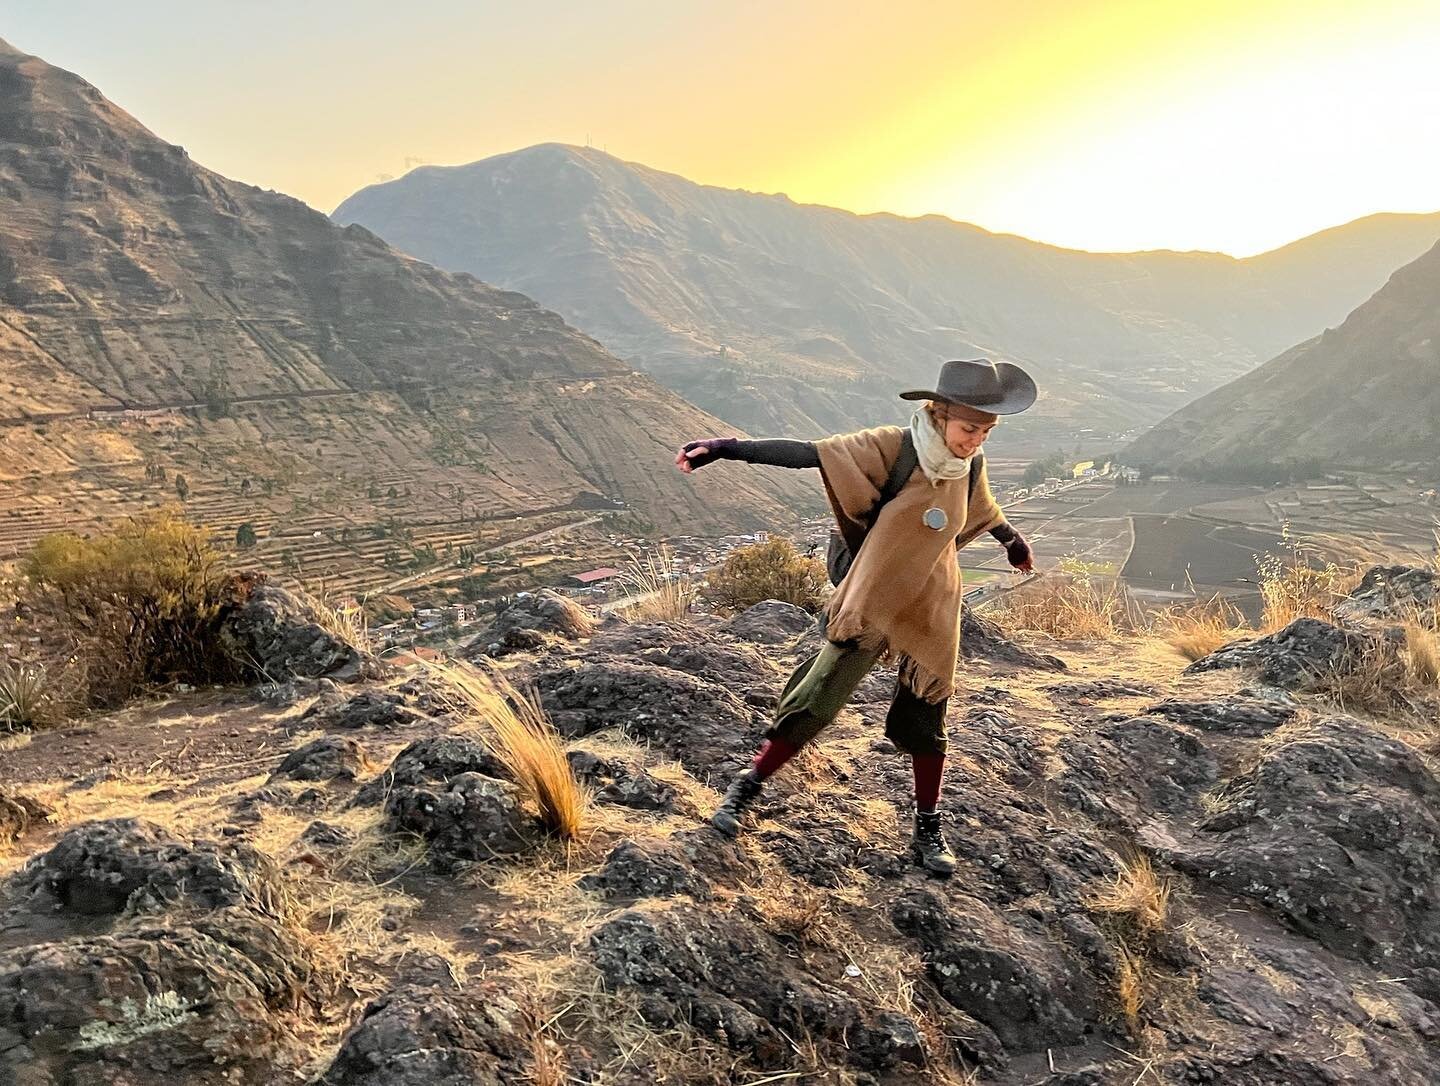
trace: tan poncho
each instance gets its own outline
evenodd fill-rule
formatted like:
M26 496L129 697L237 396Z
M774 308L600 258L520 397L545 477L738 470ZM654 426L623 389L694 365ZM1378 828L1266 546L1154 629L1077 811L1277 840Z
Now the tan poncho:
M826 608L826 637L833 642L857 641L866 648L876 648L898 663L901 681L921 698L934 703L952 695L959 644L962 581L956 556L957 536L961 546L1004 520L982 467L972 501L966 506L968 478L931 483L920 469L884 508ZM873 508L900 448L904 432L900 427L888 426L827 438L816 443L827 494L838 524L854 551L867 514ZM923 516L932 506L944 511L948 523L938 532L925 525Z

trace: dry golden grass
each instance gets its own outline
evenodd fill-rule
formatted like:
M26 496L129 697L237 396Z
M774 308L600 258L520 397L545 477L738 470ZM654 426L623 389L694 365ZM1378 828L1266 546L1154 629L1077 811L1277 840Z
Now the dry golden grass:
M590 802L589 792L576 780L561 740L533 695L519 691L499 671L482 672L471 666L453 662L424 662L424 670L442 682L460 708L469 713L471 726L477 736L509 770L517 784L538 809L542 823L552 834L569 839L577 837L586 824Z
M363 655L375 655L375 645L369 629L369 621L362 603L351 599L337 600L330 597L322 588L318 593L300 588L296 593L303 603L311 609L319 626L338 639L350 645Z
M55 723L63 716L54 680L44 664L12 663L0 660L0 732L9 731L31 730Z
M729 554L721 567L708 573L705 596L723 612L740 611L766 600L775 599L790 603L813 613L819 609L829 588L825 567L818 559L800 554L790 539L779 537L763 543L737 548Z
M1140 1027L1140 1012L1144 1004L1145 968L1144 961L1122 946L1118 951L1118 965L1115 986L1115 993L1119 1009L1132 1035L1137 1035Z
M1142 854L1130 858L1122 857L1121 870L1109 884L1089 896L1086 903L1090 909L1113 916L1141 938L1163 931L1168 921L1171 886L1168 880L1156 874L1148 858Z
M1362 557L1336 559L1327 556L1341 552L1341 542L1328 536L1322 540L1297 540L1292 538L1289 525L1282 527L1282 545L1285 555L1257 555L1257 574L1262 603L1261 633L1275 632L1301 616L1329 619L1333 608L1358 582L1366 560Z
M1226 644L1250 633L1243 625L1243 618L1234 607L1218 596L1208 601L1185 608L1168 611L1158 616L1154 623L1155 630L1172 648L1191 661L1199 660Z
M675 575L673 571L672 555L667 547L662 547L632 559L622 570L620 579L630 593L641 597L637 601L622 610L622 616L630 621L681 621L686 619L697 596L697 590L688 577Z
M1073 556L1061 560L1059 569L1007 593L986 612L1005 628L1044 634L1065 640L1112 640L1134 628L1135 618L1128 600L1115 577L1104 573Z
M819 947L836 948L837 944L833 928L834 918L827 895L809 887L797 887L787 896L771 894L763 898L763 911L769 927L778 934L789 936L801 947Z
M598 626L598 621L593 614L582 605L569 597L556 593L552 603L561 610L563 618L562 626L577 637L591 637Z
M1416 619L1406 620L1403 627L1405 640L1404 651L1408 681L1412 686L1422 689L1440 685L1440 633Z

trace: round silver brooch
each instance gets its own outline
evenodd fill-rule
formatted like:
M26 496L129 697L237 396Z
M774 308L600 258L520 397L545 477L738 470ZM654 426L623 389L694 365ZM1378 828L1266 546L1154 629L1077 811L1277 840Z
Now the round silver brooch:
M937 531L943 530L948 522L948 517L944 510L937 507L931 507L926 510L922 518L925 525L931 529Z

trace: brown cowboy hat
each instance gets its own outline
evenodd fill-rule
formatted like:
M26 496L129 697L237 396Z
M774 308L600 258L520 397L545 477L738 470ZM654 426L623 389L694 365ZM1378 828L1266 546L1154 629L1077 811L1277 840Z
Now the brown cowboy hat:
M908 400L934 400L964 405L997 415L1019 413L1033 405L1038 394L1036 383L1021 367L1008 362L993 362L986 359L946 361L942 367L934 390L914 390L900 393L900 398Z

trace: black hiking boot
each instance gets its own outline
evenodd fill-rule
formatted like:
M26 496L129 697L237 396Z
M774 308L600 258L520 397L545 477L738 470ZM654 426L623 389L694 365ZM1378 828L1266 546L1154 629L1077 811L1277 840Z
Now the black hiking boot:
M917 812L912 847L916 860L927 870L935 874L948 876L954 872L957 864L956 858L947 846L941 831L940 813L936 812Z
M740 829L740 820L759 795L762 788L762 782L753 778L747 770L735 778L729 787L721 804L712 817L711 824L720 833L729 837L735 837Z

